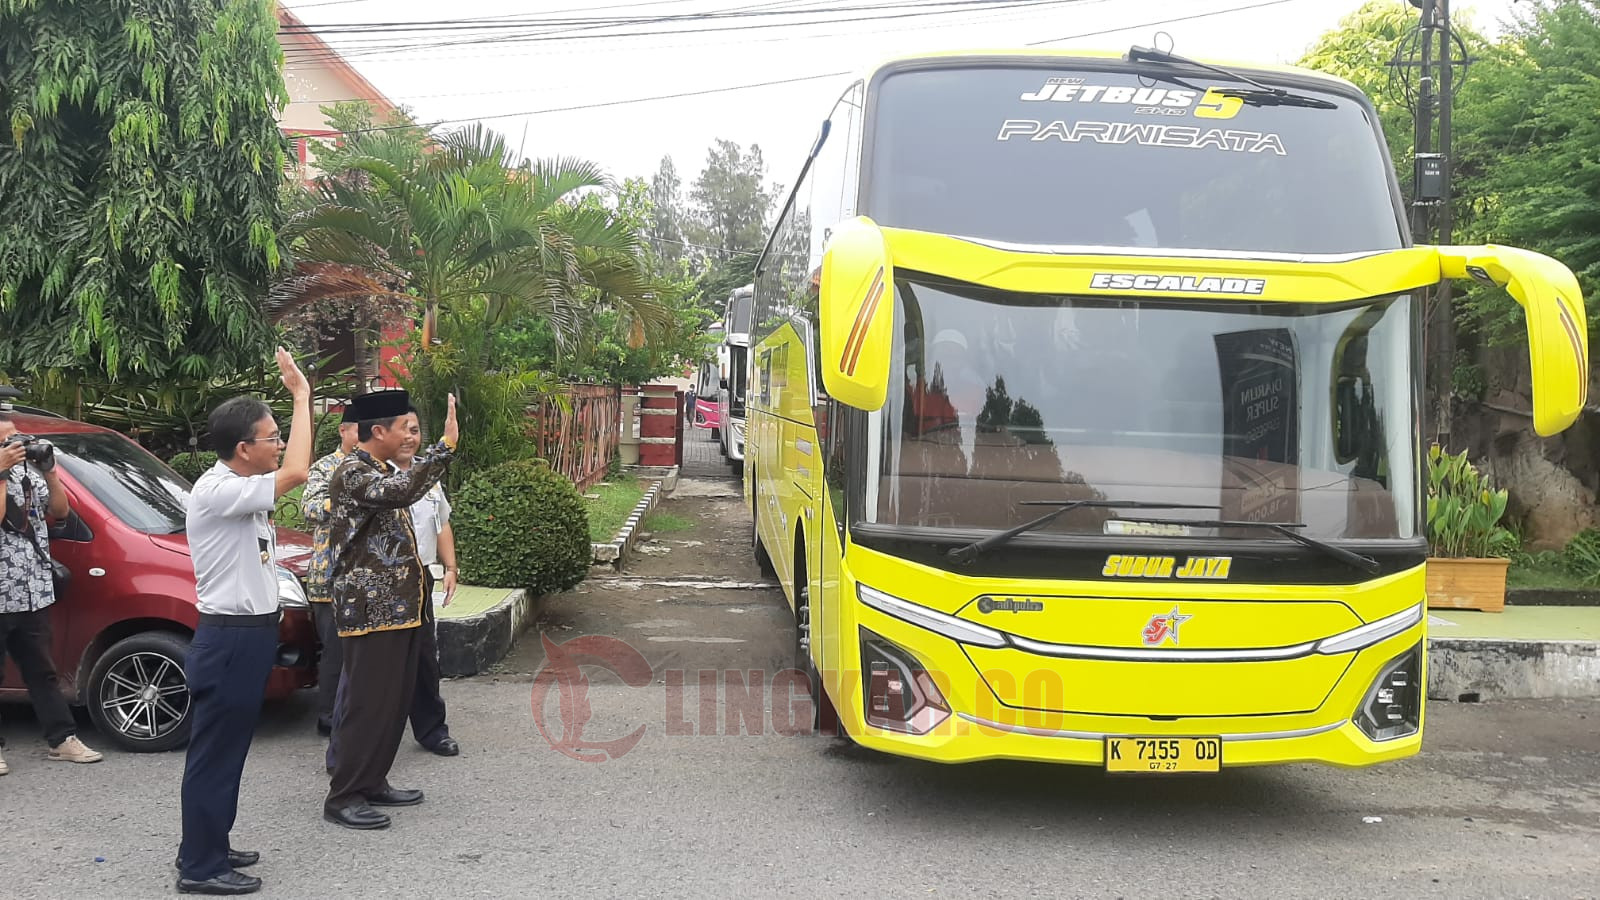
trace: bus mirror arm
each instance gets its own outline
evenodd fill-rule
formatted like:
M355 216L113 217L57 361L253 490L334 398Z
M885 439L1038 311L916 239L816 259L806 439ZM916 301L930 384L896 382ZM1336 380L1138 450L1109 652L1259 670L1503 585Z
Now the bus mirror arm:
M1473 280L1505 289L1524 309L1528 337L1535 431L1542 436L1554 435L1572 425L1586 404L1588 381L1587 328L1582 292L1571 270L1553 258L1527 250L1495 245L1437 247L1441 277Z

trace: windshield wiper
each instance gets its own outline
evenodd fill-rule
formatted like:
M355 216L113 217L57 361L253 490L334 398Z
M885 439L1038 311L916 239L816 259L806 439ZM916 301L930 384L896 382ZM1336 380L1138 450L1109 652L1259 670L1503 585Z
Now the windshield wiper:
M1323 99L1270 86L1237 72L1160 50L1135 46L1130 48L1127 57L1130 61L1150 61L1194 66L1253 85L1254 90L1223 87L1211 87L1215 94L1237 98L1252 106L1288 106L1323 109L1337 109L1337 104Z
M1011 540L1021 534L1047 525L1071 510L1082 508L1184 509L1220 509L1218 505L1136 501L1098 500L1043 500L1039 501L1021 501L1021 505L1053 505L1059 507L1040 517L958 548L948 550L948 555L961 563L967 563L989 548Z
M1198 521L1190 520L1166 520L1151 518L1142 518L1138 521L1154 524L1167 524L1211 528L1262 528L1274 531L1303 545L1320 551L1334 558L1347 563L1370 574L1376 574L1381 568L1381 564L1372 558L1302 534L1293 529L1306 527L1304 523L1288 523L1224 520Z

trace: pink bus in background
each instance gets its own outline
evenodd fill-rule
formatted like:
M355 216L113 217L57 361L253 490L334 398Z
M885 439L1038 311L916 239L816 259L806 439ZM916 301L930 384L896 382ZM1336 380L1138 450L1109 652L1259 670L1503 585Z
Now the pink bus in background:
M716 340L716 357L700 364L695 383L695 408L691 413L691 423L693 427L710 429L715 440L720 438L721 419L719 405L722 387L722 372L725 350L722 340L723 328L721 323L713 323L707 330L709 336Z

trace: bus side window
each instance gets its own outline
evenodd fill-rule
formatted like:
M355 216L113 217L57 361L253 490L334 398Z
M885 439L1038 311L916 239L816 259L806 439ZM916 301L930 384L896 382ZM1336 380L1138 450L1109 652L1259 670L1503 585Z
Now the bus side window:
M758 360L759 396L763 406L770 408L771 396L771 349L762 352Z

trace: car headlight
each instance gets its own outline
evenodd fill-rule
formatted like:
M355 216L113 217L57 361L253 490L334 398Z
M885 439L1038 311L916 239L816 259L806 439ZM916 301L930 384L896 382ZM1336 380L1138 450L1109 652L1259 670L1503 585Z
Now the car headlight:
M276 570L278 590L278 599L280 607L309 607L308 599L303 586L298 577L280 565Z

